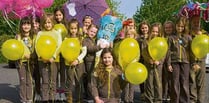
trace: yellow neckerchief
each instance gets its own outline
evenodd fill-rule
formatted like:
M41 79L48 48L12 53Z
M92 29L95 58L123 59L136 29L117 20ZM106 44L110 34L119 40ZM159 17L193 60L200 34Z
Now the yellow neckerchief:
M110 85L111 74L112 68L107 68L105 69L108 73L108 100L110 97L110 89L111 83Z

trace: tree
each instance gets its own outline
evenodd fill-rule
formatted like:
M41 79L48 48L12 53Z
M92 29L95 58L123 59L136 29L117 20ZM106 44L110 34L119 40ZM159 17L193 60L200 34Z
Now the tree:
M170 19L171 18L172 18L174 11L175 13L178 9L176 8L180 8L182 5L186 4L186 1L184 0L173 0L168 2L167 0L142 0L142 3L140 9L139 7L136 13L135 12L134 18L136 22L136 23L140 23L141 21L146 20L150 22L150 23L159 22L163 23L165 21Z
M163 23L167 20L171 20L175 19L174 16L174 14L178 13L180 9L181 9L183 5L187 4L189 0L169 0L171 1L163 0L142 0L142 4L141 5L138 9L133 17L135 19L136 23L137 24L138 24L144 20L148 21L150 23L158 22ZM197 1L201 3L205 3L209 1L206 0L192 0L195 2ZM208 30L209 28L205 28L209 25L208 23L203 23L205 29Z
M123 18L124 16L124 14L121 14L118 10L119 4L120 6L121 1L119 2L112 0L106 0L107 3L109 7L113 13L115 15L120 18Z

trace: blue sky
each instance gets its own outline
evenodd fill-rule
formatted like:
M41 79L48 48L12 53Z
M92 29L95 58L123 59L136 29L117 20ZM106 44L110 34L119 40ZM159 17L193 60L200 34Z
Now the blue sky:
M118 10L120 10L118 11L124 14L128 17L132 17L135 13L137 11L137 7L140 7L141 3L141 0L113 0L116 1L121 1L121 5L120 3Z

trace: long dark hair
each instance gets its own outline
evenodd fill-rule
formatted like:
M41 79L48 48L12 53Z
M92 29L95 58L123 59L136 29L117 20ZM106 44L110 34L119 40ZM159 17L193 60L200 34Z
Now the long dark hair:
M55 7L54 14L55 15L57 11L60 11L63 15L63 20L60 22L58 22L55 18L56 23L61 23L65 25L66 25L65 14L64 9L61 7L57 7L56 9ZM56 16L54 16L54 17L55 17Z
M108 78L108 77L105 64L103 63L103 59L102 59L104 55L104 54L108 53L112 53L111 54L113 57L113 62L112 66L113 64L113 69L120 69L121 68L119 64L116 60L113 54L113 50L110 48L104 48L101 54L99 63L98 64L95 69L95 73L97 74L99 81L100 79L101 84L105 84L107 82Z
M32 29L32 21L30 17L28 16L23 18L20 20L19 30L20 34L20 35L22 38L24 33L25 33L22 27L22 25L26 24L30 24ZM30 31L30 37L31 35L31 29Z

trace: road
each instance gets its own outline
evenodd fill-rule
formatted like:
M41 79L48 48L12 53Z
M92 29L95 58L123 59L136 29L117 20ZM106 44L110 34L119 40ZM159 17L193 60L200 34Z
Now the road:
M20 103L18 93L18 89L19 81L17 71L17 69L13 68L9 68L7 64L0 64L0 103ZM206 100L209 101L209 73L207 73L206 76ZM139 98L138 99L140 92L139 94L139 89L137 85L136 87L135 96L135 100L136 102L134 103L140 103Z

